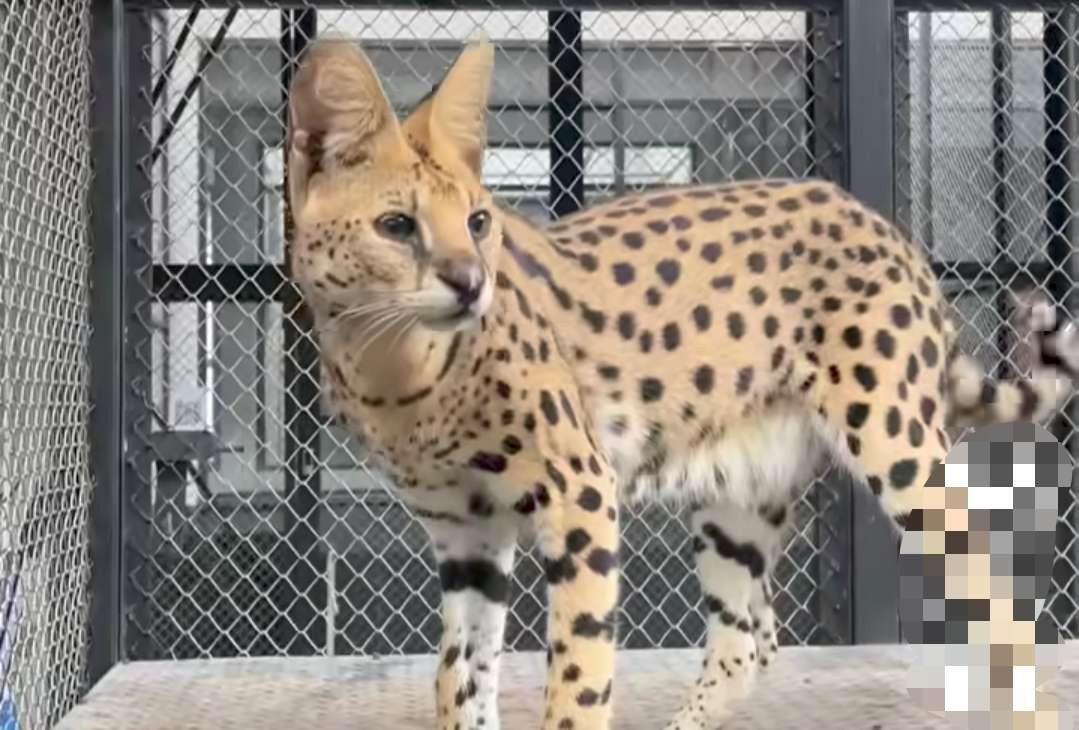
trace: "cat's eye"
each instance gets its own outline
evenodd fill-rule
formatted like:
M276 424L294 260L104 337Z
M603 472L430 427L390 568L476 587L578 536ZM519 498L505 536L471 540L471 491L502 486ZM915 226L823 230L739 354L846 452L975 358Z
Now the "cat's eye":
M474 240L479 240L485 237L490 229L491 217L489 213L484 210L474 212L469 218L468 223L469 230Z
M406 240L411 238L415 235L417 228L415 219L402 213L389 213L381 216L375 222L376 232L386 237L398 240Z

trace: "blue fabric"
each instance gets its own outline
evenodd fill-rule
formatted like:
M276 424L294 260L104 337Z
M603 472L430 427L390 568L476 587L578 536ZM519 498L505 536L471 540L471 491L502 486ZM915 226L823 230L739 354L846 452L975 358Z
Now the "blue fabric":
M18 724L16 716L14 700L9 697L5 697L0 703L0 730L18 730Z

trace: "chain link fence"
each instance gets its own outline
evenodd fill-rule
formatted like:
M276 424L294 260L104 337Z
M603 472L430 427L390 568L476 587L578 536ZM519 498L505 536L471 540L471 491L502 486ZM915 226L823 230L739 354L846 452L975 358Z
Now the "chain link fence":
M138 551L129 575L128 654L135 659L321 652L372 654L433 652L439 633L437 578L422 528L386 489L384 476L365 467L362 449L320 409L316 356L283 273L285 240L282 207L283 82L301 50L317 33L360 39L402 114L432 88L468 36L483 29L498 45L485 182L508 204L541 223L571 195L591 204L626 191L693 181L838 174L840 131L835 85L840 66L833 16L824 11L623 11L571 13L538 9L425 11L418 6L393 10L165 9L138 13L134 54L145 67L131 85L144 101L135 115L143 220L129 337L133 395L140 415L130 424L137 455L131 534ZM625 647L679 647L699 644L705 627L684 516L656 506L626 515L621 636ZM831 623L838 601L820 590L846 571L844 550L835 539L845 519L832 490L809 489L798 505L798 527L775 576L784 643L828 643L847 640ZM545 628L543 570L527 551L517 567L506 643L512 649L540 649ZM580 100L568 111L553 103L576 80ZM555 145L580 151L557 160Z
M1004 9L900 13L896 20L896 98L897 220L929 252L957 312L963 349L1004 376L1014 369L1017 352L1016 334L1009 324L1006 290L1034 284L1075 313L1075 283L1079 275L1072 253L1077 233L1072 219L1079 208L1074 181L1079 178L1079 161L1074 151L1079 135L1079 3L1060 3L1047 7L1032 3L1028 13ZM1079 542L1079 515L1073 496L1061 502L1057 561L1048 609L1067 638L1079 636ZM1067 404L1054 424L1054 433L1074 456L1078 448L1075 404Z
M43 0L33 3L0 3L0 727L49 728L79 699L86 663L89 565L88 558L88 512L91 494L88 466L88 325L89 57L89 0Z

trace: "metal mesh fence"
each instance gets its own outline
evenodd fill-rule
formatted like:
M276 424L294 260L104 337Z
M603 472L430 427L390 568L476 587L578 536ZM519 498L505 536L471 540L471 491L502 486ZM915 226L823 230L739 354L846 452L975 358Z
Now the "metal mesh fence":
M0 726L31 729L51 727L78 699L85 668L88 565L87 519L90 494L86 421L88 408L86 355L89 330L87 315L89 148L89 0L43 0L32 3L0 3Z
M560 37L569 24L538 8L435 11L401 6L393 10L282 10L265 5L249 10L166 9L136 13L127 41L132 48L137 201L128 351L131 468L136 479L125 507L126 543L136 554L125 577L127 655L138 658L308 653L406 653L434 651L439 635L437 579L422 528L387 491L383 476L365 467L363 449L320 410L315 354L284 272L282 201L283 77L310 36L330 33L360 39L402 112L432 88L467 36L482 28L497 44L486 182L506 202L538 221L549 219L552 188L564 183L552 170L552 136L583 143L583 192L586 205L621 192L665 184L772 176L837 176L841 161L838 97L839 49L828 12L632 10L582 13L579 37ZM621 636L626 647L671 647L697 644L705 629L683 516L657 507L626 515ZM798 505L798 527L775 576L783 643L845 642L834 614L844 609L825 589L846 571L846 551L835 534L846 518L839 492L810 488ZM527 551L516 569L507 640L510 649L539 649L545 628L542 568ZM557 119L550 99L579 72L583 104Z
M929 251L958 312L963 348L1003 374L1015 365L1017 342L1008 320L1005 290L1033 283L1074 313L1077 272L1072 255L1076 232L1071 221L1078 208L1073 180L1079 177L1074 147L1079 135L1076 116L1079 87L1079 4L1065 3L1044 7L1032 3L1029 12L998 10L900 13L896 21L897 177L897 211L900 224ZM1048 609L1067 638L1079 635L1079 586L1077 582L1079 517L1073 497L1060 503L1059 552ZM1078 446L1075 406L1068 404L1053 427L1056 435L1074 456Z

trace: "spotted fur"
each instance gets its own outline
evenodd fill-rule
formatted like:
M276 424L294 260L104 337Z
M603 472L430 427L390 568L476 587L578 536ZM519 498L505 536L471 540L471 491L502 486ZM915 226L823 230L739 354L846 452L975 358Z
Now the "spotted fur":
M949 449L948 425L1047 417L1066 394L1078 350L1072 333L1037 301L1024 306L1035 335L1033 377L996 384L957 348L955 330L925 258L891 224L834 185L818 181L770 180L689 187L629 195L582 211L543 229L499 207L479 182L493 51L485 42L467 47L438 87L403 121L397 120L366 57L347 42L323 41L312 47L290 90L289 195L296 226L290 253L292 271L314 315L328 397L430 532L443 590L443 634L437 684L439 730L497 729L497 674L514 546L520 533L532 533L544 561L550 607L545 729L599 730L610 727L618 590L619 506L634 500L665 500L694 506L691 526L709 629L701 675L669 729L713 728L774 656L777 642L767 583L795 495L829 460L845 467L879 497L887 513L900 517L917 504L927 474Z

